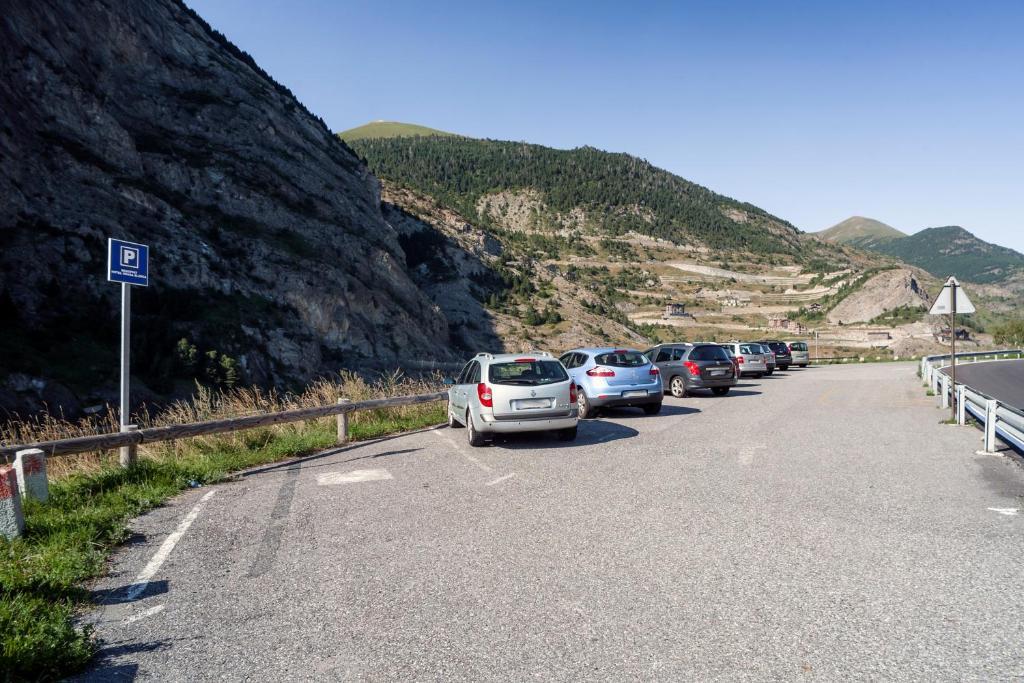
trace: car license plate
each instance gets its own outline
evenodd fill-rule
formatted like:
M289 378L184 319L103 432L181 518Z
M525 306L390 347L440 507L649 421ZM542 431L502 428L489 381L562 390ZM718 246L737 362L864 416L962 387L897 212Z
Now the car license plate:
M549 408L551 405L551 399L547 398L535 398L533 399L523 399L516 401L516 409L522 410L525 409L538 409Z
M709 376L723 376L727 373L726 372L725 370L711 370L709 374L711 375Z
M621 395L625 398L638 397L646 397L649 393L645 390L637 390L633 391L626 391Z

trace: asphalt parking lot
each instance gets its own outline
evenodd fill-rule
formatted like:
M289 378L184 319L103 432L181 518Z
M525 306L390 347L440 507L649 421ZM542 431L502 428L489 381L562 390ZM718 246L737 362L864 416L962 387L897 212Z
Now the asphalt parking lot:
M191 491L136 521L134 542L119 553L95 592L104 605L88 616L105 642L103 655L84 679L237 680L665 680L1010 679L1024 676L1024 558L1024 471L1010 458L977 455L979 431L940 423L945 416L925 394L912 363L809 368L744 382L727 397L668 398L658 417L627 409L582 424L574 444L540 436L511 437L487 448L470 449L463 430L437 429L362 444L252 471L231 483Z

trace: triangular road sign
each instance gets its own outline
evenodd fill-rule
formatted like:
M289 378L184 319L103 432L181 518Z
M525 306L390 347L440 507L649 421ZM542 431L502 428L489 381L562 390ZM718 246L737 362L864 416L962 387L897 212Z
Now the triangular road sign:
M955 287L956 295L956 313L974 313L976 309L968 297L966 293L955 277L951 276L945 284L942 290L936 298L929 312L934 315L944 314L948 314L952 312L952 293Z

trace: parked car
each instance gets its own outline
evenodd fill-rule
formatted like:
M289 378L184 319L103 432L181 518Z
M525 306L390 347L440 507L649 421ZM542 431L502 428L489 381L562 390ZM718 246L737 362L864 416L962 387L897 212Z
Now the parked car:
M788 345L792 358L792 362L802 368L806 368L809 363L809 349L806 342L797 341L789 343Z
M765 359L766 369L765 375L770 376L773 374L776 368L776 363L775 354L767 344L763 344L759 342L748 342L751 344L760 348Z
M498 433L527 432L553 430L564 442L576 439L578 418L576 385L560 362L546 352L531 352L526 354L478 354L466 364L457 379L444 381L449 387L448 421L450 427L466 426L469 445L481 446Z
M788 370L789 366L793 363L792 356L787 345L779 340L761 340L760 343L765 344L774 352L777 366L780 370L784 371Z
M721 345L732 353L738 363L738 377L746 375L761 378L767 371L767 366L764 354L759 344L739 342L732 342Z
M581 419L595 417L602 408L627 406L640 407L648 415L657 414L661 410L664 393L659 369L642 352L631 349L601 348L579 348L567 352L559 358L576 384L578 412Z
M715 395L725 395L737 382L735 367L725 349L714 343L700 343L690 344L677 343L658 345L644 353L654 360L669 391L674 397L680 398L697 389L710 389Z

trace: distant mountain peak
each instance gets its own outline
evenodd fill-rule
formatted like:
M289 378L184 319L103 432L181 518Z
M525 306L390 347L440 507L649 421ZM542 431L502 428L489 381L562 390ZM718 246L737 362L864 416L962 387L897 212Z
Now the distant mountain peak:
M382 120L378 119L366 124L340 132L338 136L347 142L363 139L428 136L453 137L457 134L416 124Z
M881 243L891 240L906 237L906 234L878 220L862 216L853 216L827 229L814 234L819 238L831 242L850 245L861 248L869 249Z

